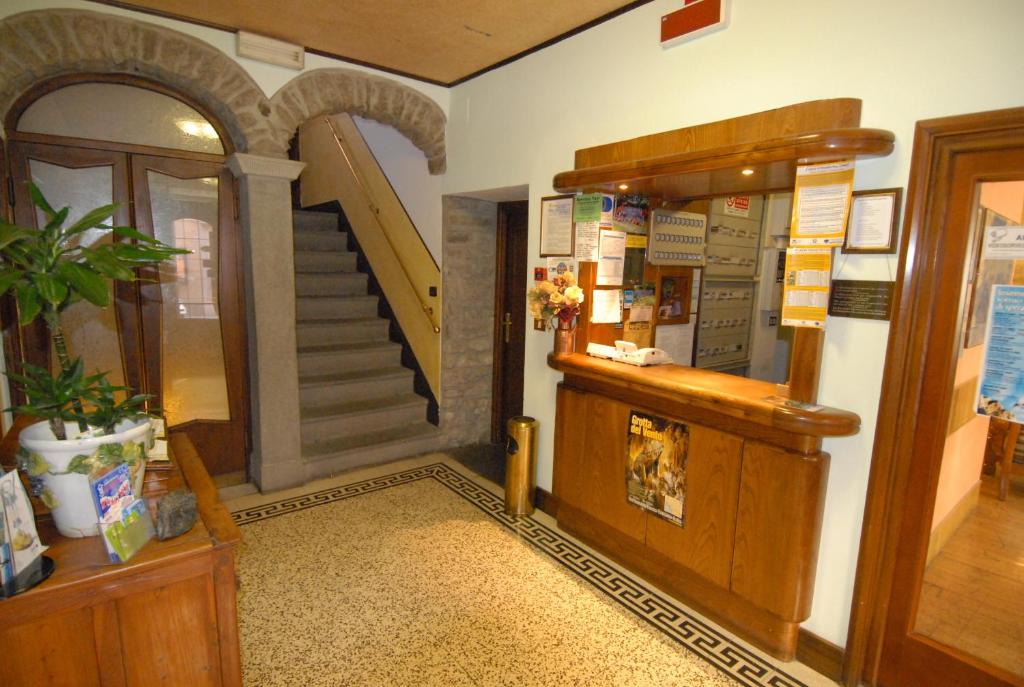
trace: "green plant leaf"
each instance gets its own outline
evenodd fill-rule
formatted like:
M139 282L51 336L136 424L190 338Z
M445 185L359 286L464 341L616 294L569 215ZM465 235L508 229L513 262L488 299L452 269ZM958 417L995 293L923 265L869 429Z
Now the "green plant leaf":
M45 232L51 232L63 225L69 215L70 207L65 207L49 218L49 219L45 227Z
M16 241L33 237L36 233L35 231L13 225L0 220L0 249L4 249L10 244Z
M106 307L110 301L110 294L106 280L99 274L90 268L75 262L62 262L57 267L57 272L61 278L65 280L75 293L97 306Z
M118 281L134 281L135 274L131 267L118 258L114 251L114 246L108 244L81 250L81 256L86 264L96 271Z
M38 477L50 471L50 466L43 456L36 452L29 452L23 458L21 468L31 477Z
M42 304L37 291L31 284L23 283L18 285L15 291L19 314L19 323L23 326L32 322L40 313L42 309Z
M53 510L60 506L60 502L49 488L44 488L40 494L40 498L46 507Z
M145 234L132 227L122 226L112 227L112 232L116 235L125 238L129 238L144 243L157 243L156 239Z
M40 190L35 184L30 182L29 187L30 195L35 205L44 211L49 218L56 214L54 210L50 205Z
M16 270L5 269L0 272L0 295L2 295L8 291L22 276L21 272Z
M119 207L118 203L98 207L87 213L65 231L66 236L70 237L87 230L101 225L106 219L110 218Z
M67 298L69 289L68 284L64 281L51 274L45 273L33 274L33 280L38 290L40 296L55 307L60 305Z
M67 466L66 472L87 475L91 472L94 461L94 455L89 455L79 454L74 457Z

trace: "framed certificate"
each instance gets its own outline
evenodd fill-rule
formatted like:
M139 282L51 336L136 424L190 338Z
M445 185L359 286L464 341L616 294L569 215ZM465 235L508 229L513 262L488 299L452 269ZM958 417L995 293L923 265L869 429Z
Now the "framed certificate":
M568 257L573 255L574 242L573 229L573 218L574 196L570 195L555 196L541 198L540 257Z
M892 254L896 252L898 217L902 193L901 187L877 190L855 191L853 194L845 241L841 251L846 254L856 253Z

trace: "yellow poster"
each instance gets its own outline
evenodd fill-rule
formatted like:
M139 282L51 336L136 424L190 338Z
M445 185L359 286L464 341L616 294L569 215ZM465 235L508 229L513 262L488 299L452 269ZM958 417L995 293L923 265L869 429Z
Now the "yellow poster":
M843 245L852 194L854 170L853 159L835 162L797 166L793 205L791 219L790 246Z
M785 272L782 314L782 325L824 329L827 312L831 271L832 248L823 247L810 248L792 247L786 250Z

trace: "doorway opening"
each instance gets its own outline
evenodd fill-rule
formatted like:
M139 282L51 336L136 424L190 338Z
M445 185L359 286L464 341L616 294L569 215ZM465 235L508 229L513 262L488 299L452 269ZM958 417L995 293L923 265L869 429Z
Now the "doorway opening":
M987 686L1024 685L1024 654L1021 650L1024 586L1019 564L1024 557L1024 486L1019 477L1019 422L1024 419L1024 336L1017 332L1000 344L1001 330L1014 325L1016 315L1003 316L998 303L1015 288L1024 302L1024 249L1004 251L1005 237L1024 224L1024 108L918 122L916 131L894 317L889 342L844 673L847 685L937 684ZM1004 376L1018 380L1008 385L991 381Z
M72 216L109 203L120 204L112 221L192 252L149 272L138 282L117 284L111 308L100 310L80 302L61 313L72 356L80 356L92 368L108 372L111 382L151 396L148 407L164 414L169 431L189 434L211 475L235 474L245 479L249 443L247 353L240 238L236 226L235 182L224 162L233 149L221 126L202 107L168 88L138 78L115 75L75 75L49 80L20 97L5 118L14 221L36 227L40 219L29 197L29 182L33 182L56 207L70 206ZM5 358L9 367L28 362L47 367L54 365L48 339L40 327L14 327L14 305L8 301L3 309ZM82 244L111 239L96 229L82 236Z

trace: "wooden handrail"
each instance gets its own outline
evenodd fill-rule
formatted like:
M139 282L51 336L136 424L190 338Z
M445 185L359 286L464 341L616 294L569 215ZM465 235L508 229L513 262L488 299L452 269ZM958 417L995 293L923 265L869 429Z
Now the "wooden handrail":
M406 265L379 217L381 208L373 201L373 196L369 190L359 170L353 164L340 134L329 117L324 116L324 120L330 129L336 143L352 175L356 180L371 210L381 232L391 250L394 254L410 287L415 294L423 311L430 323L434 334L440 334L440 327L435 317L434 308L426 302L413 280Z

